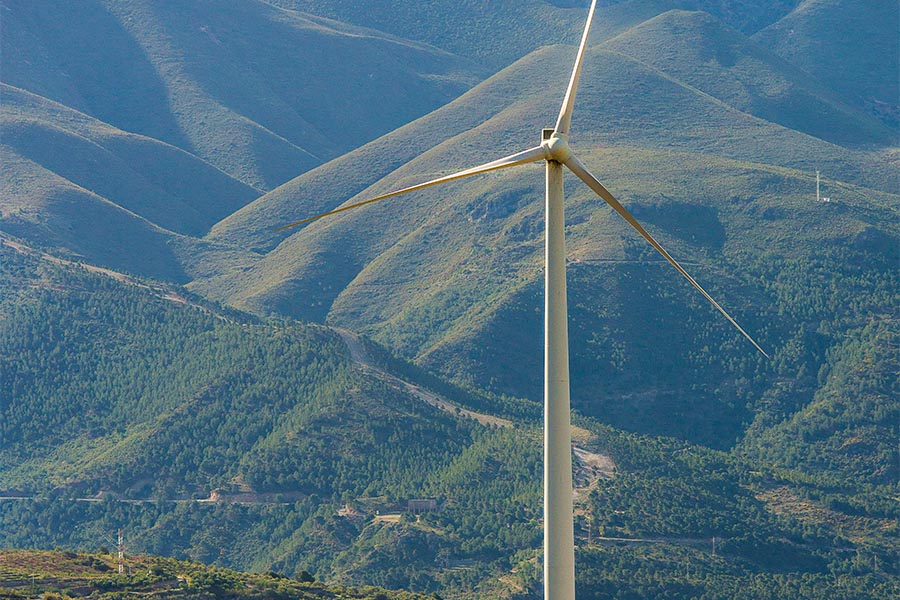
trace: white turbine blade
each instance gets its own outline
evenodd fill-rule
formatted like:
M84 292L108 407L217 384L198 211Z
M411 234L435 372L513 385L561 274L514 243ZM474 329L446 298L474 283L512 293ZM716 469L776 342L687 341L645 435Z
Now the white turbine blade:
M360 207L406 193L479 174L546 159L546 151L541 147L536 147L485 164L464 170L459 172L395 191L364 201L341 207L334 210L313 216L279 227L275 231L285 230L294 227L328 216Z
M643 237L682 275L735 327L739 330L741 334L755 346L758 351L769 359L768 355L757 343L680 265L643 227L607 189L591 174L580 160L575 155L571 155L565 163L570 170L593 190L637 231Z
M591 5L573 70L563 103L558 118L555 129L557 133L568 135L571 123L571 119L579 80L582 68L584 55L586 50L590 29L596 6L597 0L593 0Z

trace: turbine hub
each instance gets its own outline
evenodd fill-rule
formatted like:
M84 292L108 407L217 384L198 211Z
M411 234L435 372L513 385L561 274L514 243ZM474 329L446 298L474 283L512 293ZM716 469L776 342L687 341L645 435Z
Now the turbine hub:
M553 160L560 163L565 163L572 155L572 151L568 144L567 135L554 132L547 138L545 133L544 139L541 145L545 152L547 160Z

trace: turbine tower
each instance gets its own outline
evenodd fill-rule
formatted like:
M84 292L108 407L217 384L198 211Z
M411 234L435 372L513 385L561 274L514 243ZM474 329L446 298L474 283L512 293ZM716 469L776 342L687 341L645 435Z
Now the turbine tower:
M571 600L575 599L573 504L566 285L563 174L563 166L569 169L624 219L714 306L763 355L768 356L745 330L692 278L580 161L567 143L577 89L597 0L592 0L589 12L565 96L554 129L543 129L540 145L484 164L349 205L276 228L283 230L403 194L488 172L540 161L546 162L545 242L545 326L544 465L544 600Z

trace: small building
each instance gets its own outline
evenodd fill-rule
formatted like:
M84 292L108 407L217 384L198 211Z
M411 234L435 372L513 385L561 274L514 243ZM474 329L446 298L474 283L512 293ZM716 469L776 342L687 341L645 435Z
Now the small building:
M438 510L438 503L436 499L431 498L429 499L410 499L408 502L407 511L413 514L419 514L427 512L434 512Z

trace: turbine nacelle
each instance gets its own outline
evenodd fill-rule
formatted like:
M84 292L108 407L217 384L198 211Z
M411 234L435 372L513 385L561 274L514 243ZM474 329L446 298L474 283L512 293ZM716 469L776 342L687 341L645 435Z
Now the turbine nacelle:
M545 160L552 160L564 164L574 155L568 143L568 137L565 133L560 133L554 130L550 130L544 129L542 135L542 139L541 148L545 151ZM546 133L550 131L549 137Z

